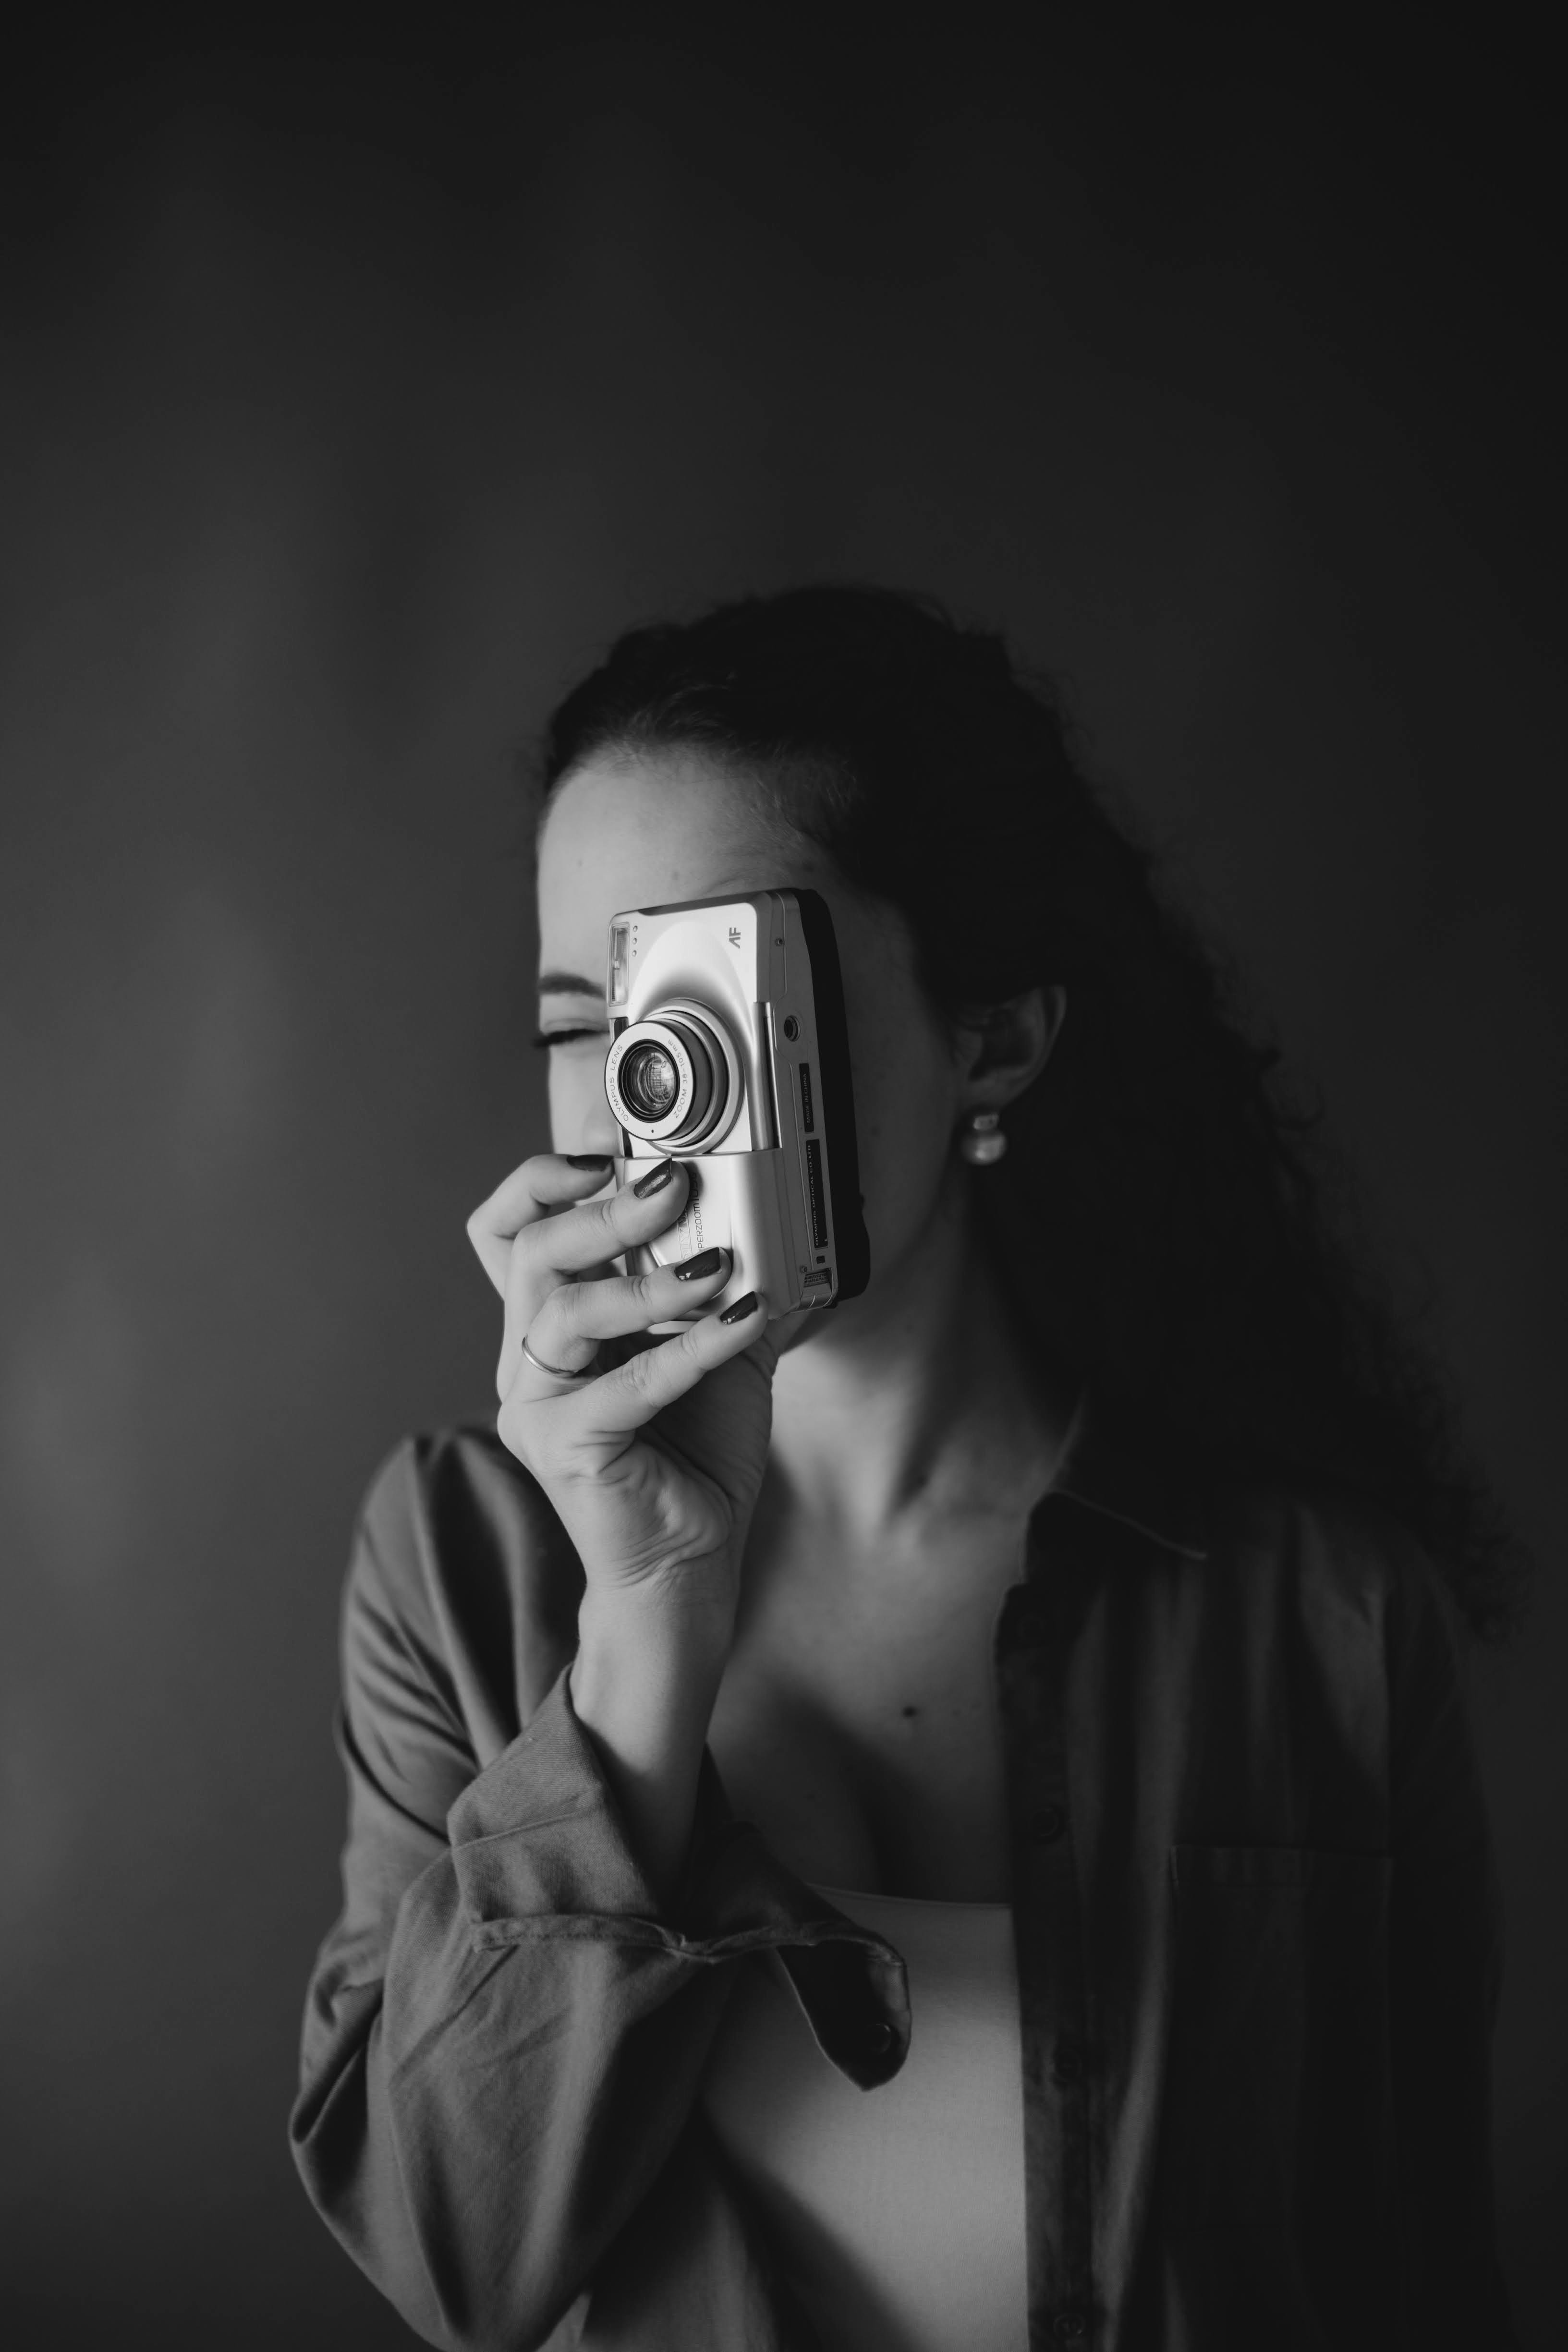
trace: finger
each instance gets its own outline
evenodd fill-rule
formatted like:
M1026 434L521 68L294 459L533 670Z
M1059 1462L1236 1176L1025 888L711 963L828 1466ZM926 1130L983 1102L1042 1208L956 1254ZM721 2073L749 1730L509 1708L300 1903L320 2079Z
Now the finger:
M733 1260L729 1251L715 1246L674 1267L652 1269L643 1274L559 1285L546 1298L525 1336L535 1353L549 1361L581 1370L602 1340L646 1332L655 1323L685 1317L719 1296L731 1274Z
M513 1239L522 1228L548 1216L552 1210L582 1202L610 1181L615 1162L606 1155L537 1155L516 1168L467 1221L468 1235L494 1286L504 1296Z
M518 1232L504 1278L510 1331L519 1333L529 1328L549 1296L562 1280L586 1275L605 1275L614 1257L656 1238L680 1217L689 1196L689 1174L682 1162L668 1160L654 1163L638 1181L650 1188L639 1195L635 1184L578 1208L565 1209Z
M504 1383L514 1369L521 1335L528 1331L562 1279L583 1275L612 1279L608 1260L653 1238L679 1218L689 1196L689 1172L679 1160L656 1162L639 1181L650 1188L639 1195L635 1185L576 1209L566 1209L519 1232L511 1245L504 1288L506 1310L499 1379Z
M588 1370L604 1340L645 1336L654 1324L685 1318L719 1296L733 1273L732 1255L714 1246L674 1266L654 1268L630 1276L604 1274L586 1281L556 1285L529 1310L526 1282L515 1273L510 1284L497 1376L498 1393L505 1402L519 1378L525 1381L524 1397L539 1389L534 1374L553 1366L560 1376L575 1377Z
M709 1316L662 1345L642 1351L578 1391L567 1393L563 1411L571 1417L574 1435L588 1439L621 1435L644 1425L717 1368L744 1352L763 1334L767 1321L766 1301L753 1292L721 1315Z

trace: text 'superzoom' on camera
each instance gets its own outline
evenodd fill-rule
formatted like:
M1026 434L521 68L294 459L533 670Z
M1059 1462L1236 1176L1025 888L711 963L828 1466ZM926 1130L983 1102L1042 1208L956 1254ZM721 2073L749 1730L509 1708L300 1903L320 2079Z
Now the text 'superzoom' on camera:
M868 1280L869 1253L861 1211L847 1035L837 943L826 903L814 891L786 890L624 912L609 927L608 993L612 1042L605 1070L607 1098L621 1132L620 1180L636 1181L639 1162L673 1154L689 1161L689 1196L679 1224L628 1259L635 1271L676 1263L710 1245L729 1248L735 1265L719 1305L755 1288L774 1317L857 1295Z

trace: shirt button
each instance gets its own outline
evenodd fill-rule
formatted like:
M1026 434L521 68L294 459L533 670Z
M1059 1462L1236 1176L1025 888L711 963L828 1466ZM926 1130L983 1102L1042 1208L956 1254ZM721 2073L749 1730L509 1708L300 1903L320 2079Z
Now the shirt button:
M1064 2311L1058 2315L1053 2324L1053 2332L1058 2338L1064 2341L1079 2341L1087 2336L1089 2323L1085 2315L1079 2311Z
M1056 1842L1063 1836L1067 1826L1065 1811L1059 1805L1048 1804L1036 1811L1030 1817L1027 1827L1028 1838L1036 1844L1046 1845Z
M892 2045L894 2038L892 2029L884 2021L869 2027L867 2035L867 2046L873 2055L884 2055Z

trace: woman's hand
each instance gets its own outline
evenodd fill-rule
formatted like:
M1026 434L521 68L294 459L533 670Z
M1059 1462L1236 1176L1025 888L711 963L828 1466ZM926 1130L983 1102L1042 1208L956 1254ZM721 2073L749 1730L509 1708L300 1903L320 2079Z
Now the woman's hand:
M731 1273L729 1253L708 1251L684 1266L623 1277L607 1261L671 1227L686 1204L689 1173L679 1160L652 1164L635 1187L598 1199L612 1163L543 1154L521 1165L468 1220L468 1236L506 1305L499 1378L500 1438L539 1480L578 1549L592 1597L665 1596L732 1620L742 1552L767 1454L775 1348L767 1334L765 1300L731 1322L707 1315L674 1337L629 1352L615 1349L608 1368L578 1381L541 1370L522 1351L523 1338L542 1363L577 1373L595 1362L601 1341L632 1339L719 1295Z
M505 1444L539 1479L575 1545L587 1580L570 1685L574 1710L595 1747L658 1901L670 1900L682 1879L708 1725L733 1632L742 1553L767 1455L775 1344L767 1335L766 1303L752 1297L733 1322L707 1315L661 1344L612 1349L609 1367L580 1380L606 1339L627 1342L720 1294L731 1271L728 1252L706 1252L683 1266L622 1277L608 1261L673 1225L687 1201L689 1174L679 1160L654 1164L636 1187L599 1199L612 1163L545 1155L524 1163L469 1219L468 1234L505 1303L498 1428Z

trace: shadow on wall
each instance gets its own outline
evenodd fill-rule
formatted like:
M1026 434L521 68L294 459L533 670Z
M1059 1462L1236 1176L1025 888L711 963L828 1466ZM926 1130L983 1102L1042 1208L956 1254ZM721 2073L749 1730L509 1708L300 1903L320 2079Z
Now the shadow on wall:
M321 2346L406 2341L304 2207L282 2142L302 1983L332 1908L341 1792L330 1740L337 1584L357 1493L403 1430L486 1411L494 1335L462 1230L468 1208L545 1134L531 1029L528 842L512 755L574 672L628 621L824 573L932 588L1062 677L1101 767L1252 973L1258 1002L1322 1089L1404 1266L1427 1270L1478 1438L1543 1558L1561 1550L1561 1017L1556 863L1546 825L1561 727L1532 634L1537 576L1510 508L1530 467L1532 411L1495 439L1482 369L1458 372L1416 232L1348 144L1281 100L1145 155L1131 98L917 55L869 116L793 70L626 38L452 88L216 67L155 72L84 102L55 163L55 201L5 254L14 352L4 388L7 597L0 905L9 1256L0 1430L7 1476L4 1704L5 2286L32 2341ZM1551 1707L1568 1643L1563 1597L1544 1583L1531 1639L1478 1679L1513 1939L1499 2073L1500 2184L1521 2318L1542 2342L1563 2315L1555 2246L1567 2091L1558 1987L1568 1961L1556 1827L1568 1773Z

